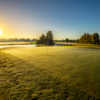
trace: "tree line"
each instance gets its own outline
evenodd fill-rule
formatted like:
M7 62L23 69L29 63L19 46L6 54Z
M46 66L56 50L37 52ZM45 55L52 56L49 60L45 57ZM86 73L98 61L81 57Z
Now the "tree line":
M80 38L79 42L80 41L82 43L89 43L96 44L100 44L100 40L99 35L98 33L88 34L90 33L84 33Z
M99 33L94 33L92 34L88 33L84 33L80 38L80 39L75 40L71 40L67 38L64 40L55 40L54 42L53 37L53 32L52 31L48 31L46 34L42 34L38 40L37 39L37 44L50 45L54 45L56 41L57 43L58 41L61 42L73 42L86 43L96 44L100 44L100 38Z
M96 44L100 44L100 38L99 33L94 33L92 34L88 33L84 33L79 39L75 40L71 40L68 38L65 39L65 42L71 42L84 43Z

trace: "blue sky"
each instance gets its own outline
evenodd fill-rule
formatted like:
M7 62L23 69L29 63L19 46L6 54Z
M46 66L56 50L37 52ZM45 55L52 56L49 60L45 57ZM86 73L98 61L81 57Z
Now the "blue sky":
M100 32L100 0L0 0L0 20L2 24L0 24L0 27L4 26L6 27L8 26L10 30L8 33L11 33L11 35L19 35L23 37L23 36L38 37L41 33L45 33L46 31L51 30L54 32L56 38L67 38L65 37L72 38L77 38L82 34L85 32L92 32L90 33L96 32Z

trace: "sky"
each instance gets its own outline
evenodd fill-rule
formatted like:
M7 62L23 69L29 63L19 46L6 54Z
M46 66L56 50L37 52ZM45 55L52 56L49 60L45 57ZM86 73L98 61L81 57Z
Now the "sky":
M96 32L100 32L100 0L0 0L0 29L2 29L4 34L1 36L0 37L1 38L15 38L13 37L22 38L38 38L42 33L46 33L48 30L52 30L54 34L55 39L63 39L67 38L76 39L80 37L84 32L89 32L91 33Z

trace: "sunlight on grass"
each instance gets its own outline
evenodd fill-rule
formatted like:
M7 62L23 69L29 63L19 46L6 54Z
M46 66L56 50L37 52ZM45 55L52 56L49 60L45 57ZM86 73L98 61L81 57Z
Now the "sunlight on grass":
M90 49L76 48L56 47L38 47L32 48L34 47L27 48L15 47L17 48L12 48L2 49L0 52L0 94L2 94L5 98L5 96L11 100L67 100L81 100L88 100L89 96L91 98L100 98L100 87L99 89L100 84L99 73L100 69L99 67L100 51L96 49Z

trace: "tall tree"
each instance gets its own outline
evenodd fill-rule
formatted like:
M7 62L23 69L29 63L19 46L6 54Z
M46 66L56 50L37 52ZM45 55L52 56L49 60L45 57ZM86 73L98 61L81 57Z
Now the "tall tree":
M54 45L53 36L53 35L52 31L48 31L47 33L46 40L46 44L49 45Z
M92 37L93 42L94 44L98 44L99 42L99 34L98 33L94 33Z

